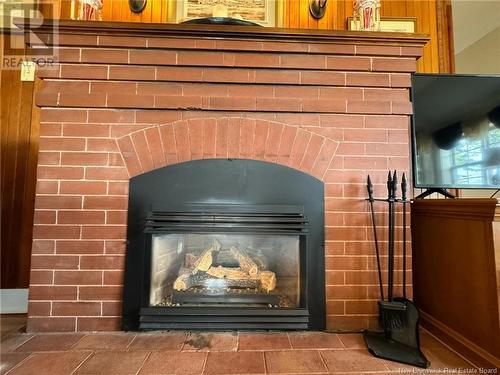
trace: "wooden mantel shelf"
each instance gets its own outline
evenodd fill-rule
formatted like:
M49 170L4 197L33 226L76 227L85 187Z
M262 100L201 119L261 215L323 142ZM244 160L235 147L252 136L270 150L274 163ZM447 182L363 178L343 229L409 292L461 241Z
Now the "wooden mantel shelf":
M59 34L106 35L136 37L191 37L214 38L256 40L296 41L324 43L372 44L377 43L388 45L410 45L422 47L430 40L429 35L416 33L380 32L349 31L341 30L296 29L282 28L272 28L251 26L178 24L165 23L157 24L91 21L55 20L48 19L40 26L31 26L27 19L16 19L14 23L22 29L30 29L40 32L52 31L55 26Z

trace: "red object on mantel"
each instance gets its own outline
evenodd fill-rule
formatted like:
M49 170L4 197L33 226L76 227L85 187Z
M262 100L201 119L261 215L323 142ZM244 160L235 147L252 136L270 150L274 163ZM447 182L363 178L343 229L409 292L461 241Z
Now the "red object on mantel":
M287 165L315 176L325 182L327 324L330 329L365 328L376 324L377 279L364 186L367 173L373 178L375 190L382 189L386 169L409 170L409 78L428 38L415 34L379 33L182 25L146 25L64 22L60 24L60 70L37 70L43 82L35 103L41 107L40 126L40 144L28 327L29 331L119 330L120 326L122 282L125 240L128 181L130 177L167 165L187 160L218 157L259 159Z

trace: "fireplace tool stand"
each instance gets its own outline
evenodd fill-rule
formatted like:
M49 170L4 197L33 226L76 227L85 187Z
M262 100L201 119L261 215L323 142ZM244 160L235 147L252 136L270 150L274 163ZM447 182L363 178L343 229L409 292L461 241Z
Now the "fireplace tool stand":
M401 188L402 194L401 199L397 199L397 173L395 170L393 175L389 172L387 184L388 194L388 199L373 199L373 188L369 175L367 182L368 200L370 204L376 253L381 300L379 302L379 322L383 329L383 332L365 331L364 338L370 353L377 357L424 368L429 367L429 362L420 350L419 333L419 312L415 305L406 298L406 205L409 201L406 196L407 184L404 172L402 176ZM381 275L380 257L374 206L375 201L388 202L388 275L387 299L384 299L384 293ZM395 208L398 203L402 204L403 212L402 235L403 243L402 247L403 265L403 297L393 297L394 275L395 220Z

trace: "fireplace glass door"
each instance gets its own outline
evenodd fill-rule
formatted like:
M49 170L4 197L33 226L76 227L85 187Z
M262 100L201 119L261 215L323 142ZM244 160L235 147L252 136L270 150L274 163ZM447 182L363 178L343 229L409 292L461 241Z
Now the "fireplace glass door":
M149 302L151 307L160 306L184 306L194 307L198 306L217 307L225 306L238 307L295 308L301 307L301 287L300 236L296 235L209 233L169 233L169 234L151 234L151 266Z
M320 180L291 168L272 163L238 159L206 159L175 164L131 178L129 193L126 264L124 282L122 327L126 330L184 329L189 330L307 329L322 330L325 326L324 231L324 187Z

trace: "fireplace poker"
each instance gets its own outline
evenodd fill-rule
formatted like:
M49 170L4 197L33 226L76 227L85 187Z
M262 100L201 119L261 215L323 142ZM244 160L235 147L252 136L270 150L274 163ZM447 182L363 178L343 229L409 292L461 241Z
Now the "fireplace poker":
M403 234L402 239L403 243L402 254L403 259L402 260L403 276L402 274L403 294L403 298L406 299L406 215L407 183L405 173L403 173L402 178L401 186L402 198L402 211L403 219L402 217Z
M382 279L382 274L380 260L380 255L378 239L377 232L376 218L374 209L373 186L369 174L367 178L367 183L368 201L370 202L370 206L373 232L375 245L377 265L379 282L380 294L382 302L384 299L384 295Z

